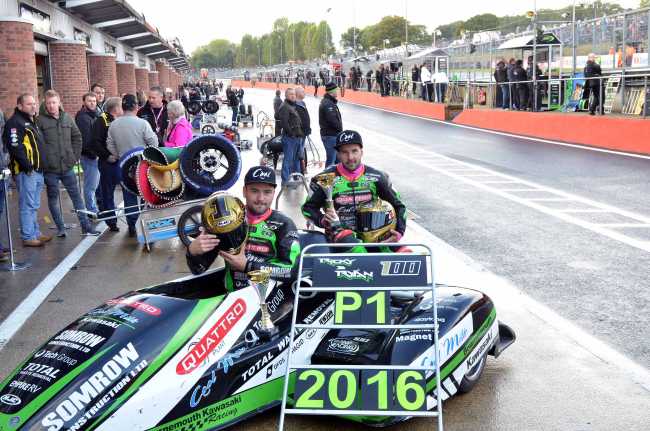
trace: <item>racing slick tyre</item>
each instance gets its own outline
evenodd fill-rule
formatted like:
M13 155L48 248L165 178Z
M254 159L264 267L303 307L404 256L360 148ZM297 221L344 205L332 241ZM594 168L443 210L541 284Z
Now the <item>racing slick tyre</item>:
M139 195L137 180L137 176L138 164L142 158L142 154L144 149L143 147L137 147L130 150L121 157L119 161L120 183L128 191L137 196Z
M219 106L217 102L213 100L210 100L203 102L202 108L205 113L208 114L215 114L219 111Z
M195 100L190 102L189 101L187 108L187 112L192 115L196 115L200 113L202 109L202 105L200 101Z
M195 138L186 145L180 156L180 168L182 176L187 185L202 197L206 197L217 191L229 189L237 180L241 174L242 163L239 151L232 142L220 135L203 135Z
M485 367L487 355L483 355L479 362L474 365L467 373L462 380L459 386L459 393L467 393L471 391L478 381L479 381Z
M186 247L189 247L190 243L201 233L199 229L202 225L202 215L203 205L196 205L189 208L189 209L182 213L178 220L178 225L177 229L179 238Z
M209 135L216 134L216 130L215 126L210 124L205 124L201 129L201 134L204 135L211 134Z

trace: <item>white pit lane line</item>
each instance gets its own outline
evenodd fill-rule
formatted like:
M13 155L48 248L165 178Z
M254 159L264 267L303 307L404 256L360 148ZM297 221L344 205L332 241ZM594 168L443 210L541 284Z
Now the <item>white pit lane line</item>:
M409 162L423 167L533 209L553 217L586 229L619 242L650 253L650 241L641 240L616 231L616 227L601 223L595 223L579 218L580 212L574 211L571 207L571 202L605 213L610 213L630 220L635 227L643 227L650 224L650 217L645 216L586 198L488 169L481 166L457 160L432 151L427 152L432 156L442 161L455 162L455 166L463 166L469 169L461 172L434 164L419 157L410 156L409 150L421 154L423 150L414 145L355 124L350 126L360 132L370 146L377 142L382 142L381 150L392 154ZM549 193L555 197L527 198L516 194L524 190L514 191L514 184L530 190ZM559 210L543 205L543 202L566 202L568 206ZM481 181L472 175L480 173L502 179L496 180ZM498 185L509 185L511 189L494 187ZM393 148L398 148L406 151L397 151ZM462 173L467 171L467 176Z

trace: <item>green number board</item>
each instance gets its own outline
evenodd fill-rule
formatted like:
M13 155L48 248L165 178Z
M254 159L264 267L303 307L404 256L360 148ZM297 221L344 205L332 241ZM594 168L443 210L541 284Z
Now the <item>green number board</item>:
M422 411L427 410L426 396L426 379L423 371L407 370L360 370L338 369L302 369L297 372L295 391L296 409L324 410L409 411Z
M335 304L334 309L335 313L334 320L334 325L381 325L390 324L389 304L390 292L386 291L366 292L344 291L338 291L335 296Z

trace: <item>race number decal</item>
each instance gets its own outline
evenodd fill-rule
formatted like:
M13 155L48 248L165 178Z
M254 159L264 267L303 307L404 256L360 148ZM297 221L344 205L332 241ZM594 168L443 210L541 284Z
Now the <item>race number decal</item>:
M426 380L423 372L412 370L351 370L329 369L306 369L298 371L295 389L296 409L324 410L351 410L418 411L426 410Z
M389 314L389 304L390 292L386 291L368 292L340 291L335 294L335 315L334 324L339 325L350 325L354 324L375 325L384 325L390 323Z

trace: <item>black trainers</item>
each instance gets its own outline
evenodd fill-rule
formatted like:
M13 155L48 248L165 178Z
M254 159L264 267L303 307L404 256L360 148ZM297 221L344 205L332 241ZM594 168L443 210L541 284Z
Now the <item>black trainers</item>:
M66 234L65 228L58 230L56 236L58 238L66 238L67 236L67 232Z
M100 234L99 230L98 232L94 227L90 227L86 229L82 229L82 231L81 235L84 236L99 236Z
M119 232L120 230L118 226L116 225L109 225L108 228L109 226L109 231L114 232Z

